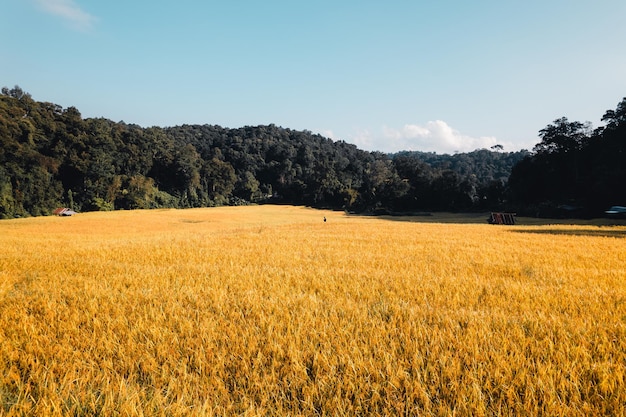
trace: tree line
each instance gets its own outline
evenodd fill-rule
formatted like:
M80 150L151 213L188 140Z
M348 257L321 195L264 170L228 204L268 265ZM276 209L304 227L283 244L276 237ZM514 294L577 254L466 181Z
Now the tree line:
M365 151L343 141L334 141L317 134L270 125L230 129L214 125L189 125L147 128L103 118L83 118L78 109L35 100L18 86L3 89L0 99L0 218L47 215L56 207L66 206L78 211L172 207L176 208L263 203L280 203L375 213L395 212L492 210L573 200L569 194L552 194L542 183L541 195L529 176L529 170L539 177L546 164L558 164L571 170L557 178L564 180L575 170L576 181L582 181L586 171L575 169L560 158L561 148L553 149L550 141L560 145L558 132L542 132L542 141L534 151L504 152L499 148L452 155L416 152L383 153ZM616 135L624 135L622 102L606 127L593 132L613 143ZM613 170L593 171L603 180L624 174L613 164ZM623 162L614 152L608 151L612 164ZM605 187L606 201L617 195ZM607 162L598 156L593 162ZM576 130L565 135L582 133Z
M605 125L592 130L591 124L571 121L564 117L557 119L539 132L540 142L534 147L532 152L513 167L508 183L508 193L507 198L510 204L524 214L528 215L548 217L562 216L577 217L591 217L601 215L609 206L616 205L626 206L626 97L614 109L606 111L601 119Z

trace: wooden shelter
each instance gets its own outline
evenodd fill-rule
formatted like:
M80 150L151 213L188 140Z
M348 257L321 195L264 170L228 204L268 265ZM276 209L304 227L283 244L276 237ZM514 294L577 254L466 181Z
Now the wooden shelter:
M53 211L54 216L55 215L60 216L71 216L75 214L76 214L76 212L68 208L58 208Z
M516 213L491 212L490 216L487 221L491 224L506 225L516 225Z

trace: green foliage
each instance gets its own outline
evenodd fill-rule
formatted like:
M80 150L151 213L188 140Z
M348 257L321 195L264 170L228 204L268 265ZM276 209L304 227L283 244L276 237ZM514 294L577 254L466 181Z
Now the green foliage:
M172 207L194 207L273 202L362 211L487 210L498 209L511 203L537 205L553 197L561 201L576 199L587 203L598 196L603 205L609 201L620 203L616 188L626 180L624 169L624 127L626 101L604 115L607 126L591 134L587 125L560 119L540 132L542 140L533 154L526 152L503 152L502 147L452 155L416 152L402 152L392 155L364 151L342 141L334 141L308 131L296 131L272 125L229 129L213 125L188 125L166 128L144 128L101 118L83 119L78 109L34 100L17 85L14 89L3 88L0 97L0 217L46 215L59 206L68 206L78 211ZM514 174L506 187L512 169ZM577 195L583 189L587 194Z
M607 122L605 126L592 131L589 125L578 122L571 122L566 118L560 118L540 131L541 142L534 147L534 154L528 156L513 168L509 182L511 203L521 212L525 214L553 217L558 215L569 216L574 215L590 217L599 215L611 205L626 205L626 129L626 97L618 104L617 109L607 111L601 120Z
M8 174L6 170L0 165L0 218L8 218L13 216L15 212L15 203L11 181L11 179Z
M93 198L89 203L86 208L87 210L92 211L112 211L114 210L114 206L112 202L107 201L100 197L93 197Z

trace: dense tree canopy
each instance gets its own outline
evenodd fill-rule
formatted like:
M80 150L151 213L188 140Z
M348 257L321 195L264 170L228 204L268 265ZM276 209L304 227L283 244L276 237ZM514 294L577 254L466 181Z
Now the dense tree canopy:
M626 97L618 105L616 110L608 110L601 120L607 122L605 126L592 131L590 125L577 122L571 122L565 117L558 119L540 131L541 142L534 147L533 153L522 160L513 169L509 180L510 194L510 203L521 211L529 214L551 216L560 214L569 215L596 216L611 205L626 205Z
M307 131L297 131L272 125L229 129L214 125L185 125L167 128L155 127L147 128L100 118L83 118L79 110L35 100L18 86L3 89L0 98L0 218L50 214L55 207L68 206L78 211L172 207L199 207L273 202L370 212L452 210L490 210L572 202L594 209L623 201L624 159L626 101L604 115L605 127L592 132L588 126L562 118L540 131L541 141L532 152L503 152L501 148L451 155L416 152L402 152L391 155L365 151L342 141L335 141Z

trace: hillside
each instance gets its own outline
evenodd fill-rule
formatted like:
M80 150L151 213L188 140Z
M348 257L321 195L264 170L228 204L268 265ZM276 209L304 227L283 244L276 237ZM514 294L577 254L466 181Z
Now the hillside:
M364 151L343 141L334 141L308 131L298 131L272 125L231 129L213 125L187 125L172 127L144 127L100 118L83 118L78 109L35 100L17 85L14 89L3 88L0 97L0 217L48 215L57 206L67 206L79 211L173 207L200 207L268 202L285 203L355 211L466 210L493 208L503 203L504 186L514 164L525 156L527 152L506 153L483 150L465 154L447 155L404 153L393 155Z

